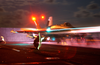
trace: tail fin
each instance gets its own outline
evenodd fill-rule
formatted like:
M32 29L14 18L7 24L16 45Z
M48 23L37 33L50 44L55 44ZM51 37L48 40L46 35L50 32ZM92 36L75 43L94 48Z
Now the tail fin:
M37 29L40 29L41 28L38 22L36 21L34 21L35 24Z
M53 20L52 16L50 16L47 23L47 26L49 26L53 25L53 21L51 20Z

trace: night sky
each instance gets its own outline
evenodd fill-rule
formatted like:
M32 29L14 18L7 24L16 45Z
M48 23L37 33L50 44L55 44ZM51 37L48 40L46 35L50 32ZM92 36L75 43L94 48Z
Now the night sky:
M26 28L26 27L30 28L35 27L35 25L33 21L31 19L32 16L35 16L37 20L41 27L45 27L47 23L48 17L51 16L53 17L53 24L61 24L65 22L69 22L71 24L75 27L92 26L99 26L100 24L100 0L0 0L0 27L15 28ZM45 17L45 19L43 20L41 19L41 15L44 15Z

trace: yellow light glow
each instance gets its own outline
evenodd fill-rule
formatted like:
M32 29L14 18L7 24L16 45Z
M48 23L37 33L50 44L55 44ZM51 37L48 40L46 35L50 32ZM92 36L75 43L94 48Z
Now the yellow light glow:
M31 18L33 19L31 20L36 21L36 18L34 17Z
M42 19L44 19L44 16L41 16Z

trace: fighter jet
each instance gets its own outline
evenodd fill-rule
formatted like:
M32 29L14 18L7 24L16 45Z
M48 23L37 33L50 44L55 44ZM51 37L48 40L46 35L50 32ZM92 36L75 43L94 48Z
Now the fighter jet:
M56 36L61 33L62 35L63 33L64 32L72 30L67 28L74 28L70 23L66 22L63 24L57 25L53 25L53 18L51 15L48 19L47 26L45 28L41 28L38 22L37 22L35 17L32 17L32 19L34 22L36 26L36 28L22 28L20 29L22 30L18 31L11 30L12 33L27 33L28 34L27 37L34 38L39 37L39 41L38 41L40 45L43 39L44 39L48 37L52 37L53 39L54 40L55 40L54 37L56 38L59 36ZM57 33L58 33L58 34L54 34ZM44 38L41 38L42 37ZM42 40L41 40L41 39L42 39Z
M16 31L12 30L11 32L14 33L27 33L28 34L27 37L34 38L35 38L34 43L37 43L34 45L38 50L41 45L42 40L48 38L46 37L51 37L54 42L56 40L59 44L61 38L62 39L63 37L70 36L75 36L74 33L70 33L70 32L77 29L78 28L75 29L75 27L73 27L70 23L66 22L62 24L53 25L53 18L51 15L48 20L47 25L45 28L41 28L38 22L37 22L35 17L32 17L32 19L34 22L36 26L36 28L21 28L21 31ZM38 43L39 41L39 45Z

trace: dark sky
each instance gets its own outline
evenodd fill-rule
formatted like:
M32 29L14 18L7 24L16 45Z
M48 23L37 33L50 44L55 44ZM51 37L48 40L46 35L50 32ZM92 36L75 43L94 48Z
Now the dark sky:
M36 27L35 26L34 22L32 22L31 17L34 16L35 16L37 20L41 27L45 27L49 16L52 16L53 18L53 24L61 24L65 22L69 22L70 23L75 27L92 26L99 26L100 24L100 0L0 0L0 27L13 27L17 28L30 27L28 28L32 27ZM41 15L44 15L45 17L45 19L43 20L41 19Z

